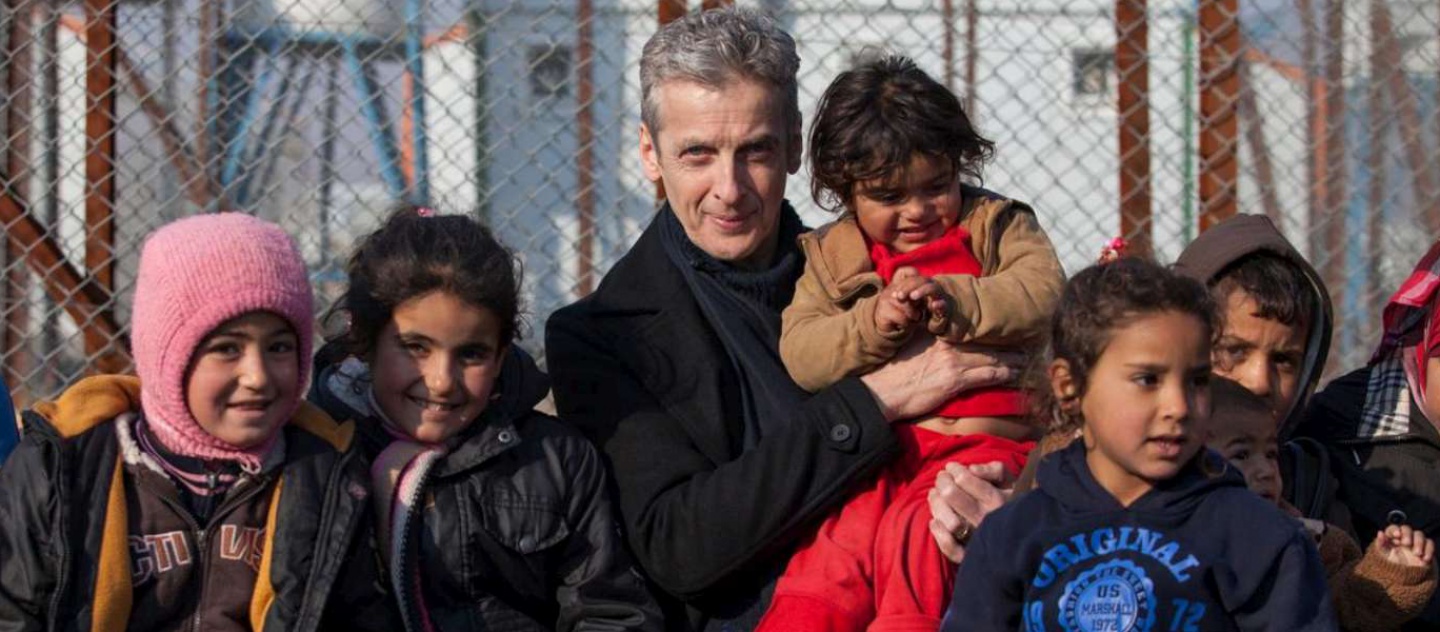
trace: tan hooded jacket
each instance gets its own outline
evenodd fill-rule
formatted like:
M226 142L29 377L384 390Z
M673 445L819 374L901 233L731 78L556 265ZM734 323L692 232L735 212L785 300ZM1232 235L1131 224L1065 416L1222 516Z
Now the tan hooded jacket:
M890 360L912 334L881 332L875 324L875 312L884 284L871 261L865 239L852 213L799 239L806 258L806 268L789 307L784 311L780 348L782 359L795 382L808 391L816 391L847 377L863 374ZM934 279L950 297L948 326L940 336L947 341L1016 348L1041 336L1063 288L1064 274L1054 248L1030 207L979 188L962 187L961 225L971 233L971 247L982 266L983 275L941 275Z

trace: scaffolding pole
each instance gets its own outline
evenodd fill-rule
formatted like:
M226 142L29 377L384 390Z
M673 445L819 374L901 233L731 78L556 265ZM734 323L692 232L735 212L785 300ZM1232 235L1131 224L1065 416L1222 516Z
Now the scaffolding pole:
M1241 32L1239 27L1238 0L1207 0L1200 3L1199 13L1200 67L1200 167L1199 180L1200 226L1202 232L1236 214L1238 205L1238 130L1237 111L1239 92L1238 62L1241 50Z
M1120 221L1120 234L1129 241L1131 253L1141 256L1149 256L1152 250L1151 160L1149 143L1150 137L1150 115L1148 69L1148 29L1146 0L1117 0L1115 7L1116 48L1115 55L1118 84L1118 133Z

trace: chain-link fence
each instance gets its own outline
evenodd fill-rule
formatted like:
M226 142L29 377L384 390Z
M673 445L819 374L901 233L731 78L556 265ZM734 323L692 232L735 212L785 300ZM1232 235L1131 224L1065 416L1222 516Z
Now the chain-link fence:
M322 310L337 296L350 247L398 200L424 201L443 211L480 213L524 260L530 326L521 344L540 354L544 318L593 287L645 226L655 209L655 187L642 176L637 157L639 51L662 15L702 8L664 0L374 0L155 0L66 2L7 0L0 18L0 126L5 135L0 221L5 224L3 334L4 377L24 400L47 396L89 370L125 370L124 336L139 244L146 232L175 217L227 208L241 208L280 223L295 235L310 263ZM1034 204L1072 273L1092 259L1105 239L1122 232L1168 261L1204 226L1234 211L1269 214L1325 273L1337 301L1337 367L1356 365L1374 342L1380 304L1440 229L1440 98L1440 2L1412 0L761 0L801 46L801 109L808 114L829 80L869 46L908 54L962 96L982 131L998 143L984 185ZM810 202L804 172L789 182L789 197L812 226L830 219Z

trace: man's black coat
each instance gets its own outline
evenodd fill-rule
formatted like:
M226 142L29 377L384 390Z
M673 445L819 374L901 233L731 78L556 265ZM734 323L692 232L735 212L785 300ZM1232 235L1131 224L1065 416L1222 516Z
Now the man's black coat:
M845 499L855 483L865 481L899 451L899 445L868 389L852 377L814 395L778 432L769 432L749 452L742 451L742 396L735 370L680 274L662 248L658 222L653 221L629 253L620 260L592 295L553 314L546 327L547 360L560 417L580 427L600 448L613 470L628 540L651 581L670 598L668 619L678 628L703 628L711 617L728 618L756 609L761 587L772 582L799 540ZM680 616L675 599L684 603L686 613Z

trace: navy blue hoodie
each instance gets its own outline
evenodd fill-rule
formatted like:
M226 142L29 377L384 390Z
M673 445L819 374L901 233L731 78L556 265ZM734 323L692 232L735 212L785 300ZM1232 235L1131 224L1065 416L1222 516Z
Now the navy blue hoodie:
M1135 632L1181 632L1219 630L1321 631L1337 629L1327 589L1325 571L1312 542L1299 523L1244 487L1243 478L1216 455L1204 450L1174 478L1165 481L1125 508L1094 479L1087 465L1081 440L1040 463L1038 488L989 515L967 549L943 629L953 631L1008 630L1045 630ZM1207 476L1200 466L1202 459L1210 459L1206 469L1220 474Z

